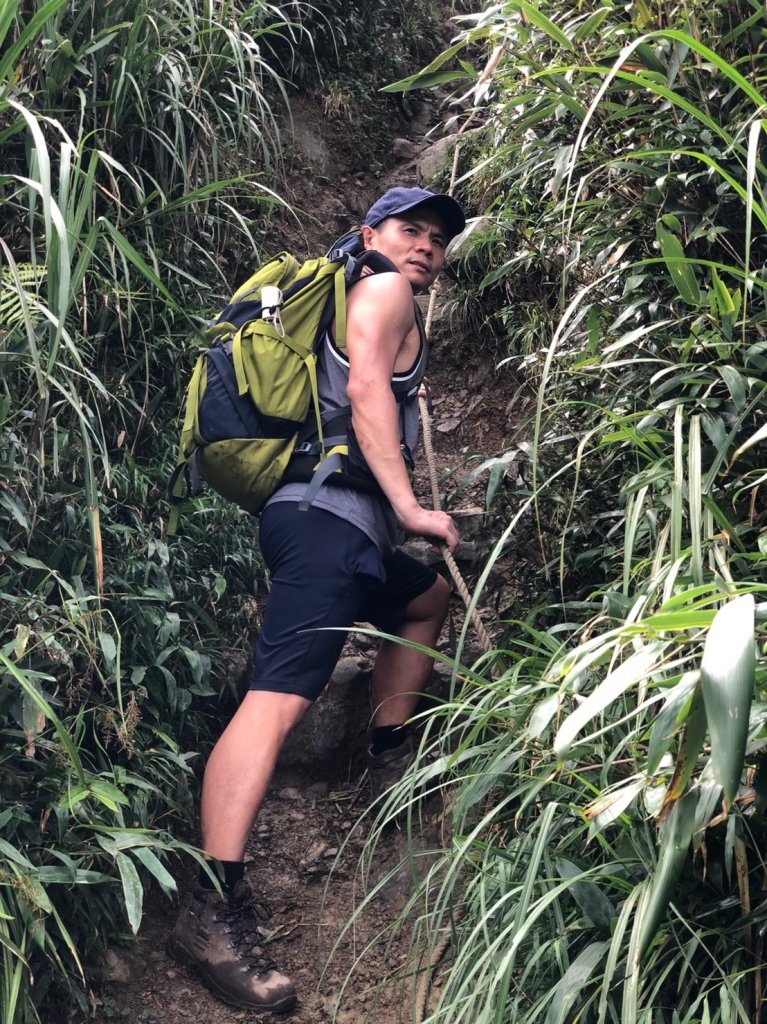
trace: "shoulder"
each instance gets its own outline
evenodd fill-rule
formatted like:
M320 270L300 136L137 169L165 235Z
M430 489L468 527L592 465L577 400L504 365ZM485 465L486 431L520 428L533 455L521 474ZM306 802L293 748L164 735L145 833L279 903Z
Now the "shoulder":
M350 323L355 324L366 323L370 329L378 324L382 330L395 326L406 332L411 330L415 321L413 290L408 281L401 273L374 273L358 281L351 290L346 301L346 312Z
M413 306L413 291L408 280L403 274L393 272L372 273L359 280L350 291L348 298L348 303L367 302L380 302L393 303L409 306Z

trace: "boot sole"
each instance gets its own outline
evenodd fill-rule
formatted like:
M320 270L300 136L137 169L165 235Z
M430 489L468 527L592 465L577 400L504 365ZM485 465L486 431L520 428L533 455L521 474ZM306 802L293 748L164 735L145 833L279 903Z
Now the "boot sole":
M221 987L213 975L206 968L172 933L166 943L167 952L179 963L190 968L196 972L209 990L222 1001L236 1008L275 1014L287 1013L293 1009L298 1001L295 994L286 996L270 1004L253 1002L240 999Z

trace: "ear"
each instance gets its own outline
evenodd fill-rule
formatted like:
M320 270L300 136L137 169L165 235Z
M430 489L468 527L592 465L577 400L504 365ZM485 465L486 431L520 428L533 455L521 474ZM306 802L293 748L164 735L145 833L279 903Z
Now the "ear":
M362 225L360 230L361 230L364 248L367 250L375 248L374 241L376 234L375 229L367 225Z

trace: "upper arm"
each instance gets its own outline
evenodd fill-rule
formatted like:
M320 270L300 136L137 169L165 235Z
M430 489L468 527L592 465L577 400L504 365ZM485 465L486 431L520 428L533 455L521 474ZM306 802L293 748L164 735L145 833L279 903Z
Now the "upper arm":
M397 356L414 324L413 300L412 289L403 275L388 273L365 277L351 290L347 303L347 319L346 342L350 367L349 386L350 391L380 386L384 379L389 388Z

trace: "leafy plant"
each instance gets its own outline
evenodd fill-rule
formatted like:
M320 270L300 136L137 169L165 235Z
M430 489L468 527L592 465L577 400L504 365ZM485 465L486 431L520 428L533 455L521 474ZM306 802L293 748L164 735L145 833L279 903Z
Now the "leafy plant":
M301 6L175 4L160 11L116 0L83 8L66 0L51 0L34 10L19 1L4 5L0 18L0 140L5 158L0 176L0 308L3 314L0 336L0 588L0 790L0 1017L6 1023L35 1020L48 1001L87 1010L88 974L112 938L140 926L146 885L173 893L173 859L196 854L167 830L170 817L191 814L195 763L236 690L238 655L225 635L245 638L242 624L262 571L248 521L206 498L191 513L185 537L168 538L161 490L172 466L179 387L196 324L230 281L228 262L257 248L251 219L280 201L261 177L279 152L276 106L284 101L279 65L266 60L270 39L289 49L300 33Z
M393 795L383 815L415 811L419 787L446 793L452 836L406 911L420 915L411 964L427 965L444 938L451 944L426 1021L670 1022L758 1021L763 993L762 972L765 550L758 492L763 482L764 340L764 202L760 156L762 97L756 52L765 13L753 4L721 3L678 10L605 4L568 11L517 0L472 16L453 48L399 88L430 84L436 74L469 83L480 122L460 184L481 213L481 227L462 244L464 268L499 339L499 357L538 393L524 448L486 460L484 467L507 475L492 486L501 534L480 582L480 591L507 547L534 537L540 552L539 603L520 609L499 650L476 666L455 665L454 696L428 716L420 767ZM484 71L465 60L479 44L487 46ZM521 459L529 489L514 483Z

